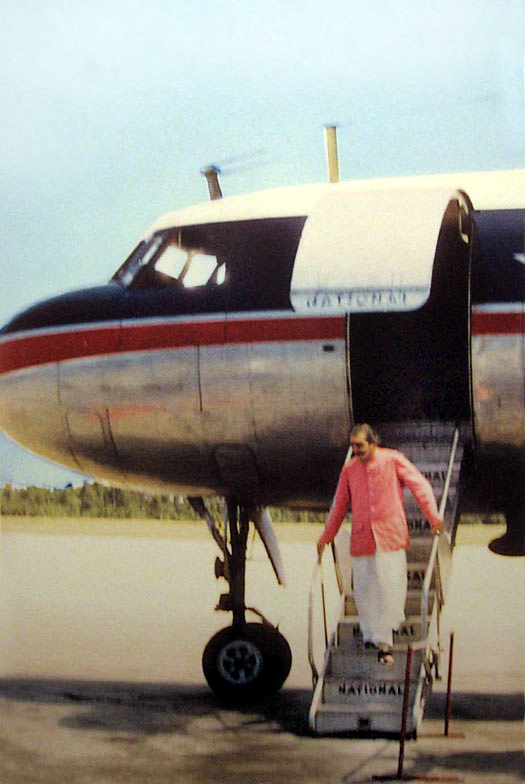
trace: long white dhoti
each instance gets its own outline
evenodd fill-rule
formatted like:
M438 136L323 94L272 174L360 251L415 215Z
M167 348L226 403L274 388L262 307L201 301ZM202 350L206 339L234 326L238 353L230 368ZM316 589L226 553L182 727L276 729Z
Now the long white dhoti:
M405 549L391 552L377 552L371 556L352 557L352 574L354 595L358 611L360 625L364 641L370 641L376 645L383 644L391 646L393 642L393 633L405 619L405 608L407 589L407 561Z

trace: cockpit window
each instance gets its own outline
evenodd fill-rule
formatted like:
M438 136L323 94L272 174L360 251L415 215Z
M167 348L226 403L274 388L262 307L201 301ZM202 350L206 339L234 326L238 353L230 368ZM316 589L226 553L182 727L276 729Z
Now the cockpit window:
M111 279L127 289L150 289L176 287L180 290L226 286L228 290L228 303L233 308L249 307L274 308L289 307L290 282L295 256L305 219L298 217L229 222L172 228L158 231L140 243Z
M167 244L163 252L157 260L155 266L156 270L174 279L178 279L187 266L188 258L188 254L176 245L171 244Z
M155 264L155 271L175 280L186 287L193 287L207 284L214 275L214 282L218 284L224 282L224 265L219 262L216 256L193 250L185 251L176 246L169 244Z
M155 233L149 240L142 241L118 271L113 278L126 288L162 288L171 286L192 287L205 285L211 281L217 284L224 282L224 263L214 254L201 247L186 247L181 244L181 230L170 230Z

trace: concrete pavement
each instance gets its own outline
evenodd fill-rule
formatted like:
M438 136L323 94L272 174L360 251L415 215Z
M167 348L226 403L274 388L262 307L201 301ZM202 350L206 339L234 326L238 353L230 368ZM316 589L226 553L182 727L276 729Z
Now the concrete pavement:
M311 681L305 653L306 604L309 572L314 559L315 526L297 539L288 531L280 538L290 584L285 593L276 587L266 560L256 545L247 569L252 600L273 620L278 619L295 655L292 673L280 694L265 703L238 712L219 705L204 683L199 661L204 642L227 618L212 613L219 587L211 575L214 551L206 539L169 527L148 538L153 529L146 524L142 533L80 532L58 535L4 530L2 536L2 651L0 655L0 781L4 784L282 784L343 784L372 781L374 776L392 776L398 771L398 740L311 736L307 726ZM435 686L419 738L406 744L404 774L459 779L470 784L507 784L523 781L524 560L496 557L483 546L457 546L454 556L454 575L444 620L444 642L450 628L455 628L454 694L450 737L443 738L444 683Z

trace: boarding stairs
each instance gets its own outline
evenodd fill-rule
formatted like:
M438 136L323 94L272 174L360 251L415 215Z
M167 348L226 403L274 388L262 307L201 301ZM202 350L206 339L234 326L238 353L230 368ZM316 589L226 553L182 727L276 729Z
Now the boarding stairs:
M398 734L401 730L404 702L406 736L416 737L435 676L439 678L440 658L439 620L450 578L452 548L456 522L459 478L465 435L462 428L453 424L435 423L388 426L380 428L384 443L399 449L416 464L432 485L445 521L444 534L433 538L429 526L409 492L405 489L405 505L412 544L407 554L408 570L408 586L405 621L394 635L394 665L388 666L378 663L377 650L364 648L351 583L351 562L348 531L341 531L332 547L340 599L340 611L334 632L328 636L321 562L316 565L310 590L308 652L314 683L314 690L310 713L310 727L317 734L360 732L368 734ZM322 667L317 667L314 649L314 620L321 598L324 623L325 653Z

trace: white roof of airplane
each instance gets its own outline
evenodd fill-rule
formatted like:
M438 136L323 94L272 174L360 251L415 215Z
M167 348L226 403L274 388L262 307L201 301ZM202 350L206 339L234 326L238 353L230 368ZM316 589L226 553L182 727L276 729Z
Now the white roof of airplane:
M360 180L284 187L213 200L162 215L144 236L166 228L272 218L307 217L296 254L291 285L292 304L297 313L351 312L355 310L385 310L418 308L428 295L438 236L447 207L462 192L469 197L460 199L463 209L469 210L469 200L474 210L525 208L525 169L513 170L455 173L399 178Z
M338 192L350 200L354 197L367 196L380 204L382 192L391 194L397 191L403 194L404 203L413 199L416 204L422 191L450 191L450 198L458 190L466 191L475 209L499 209L525 207L525 169L455 173L408 177L347 181L336 183L309 184L271 189L213 200L162 215L152 226L147 233L172 226L179 226L281 217L308 216L323 199Z

